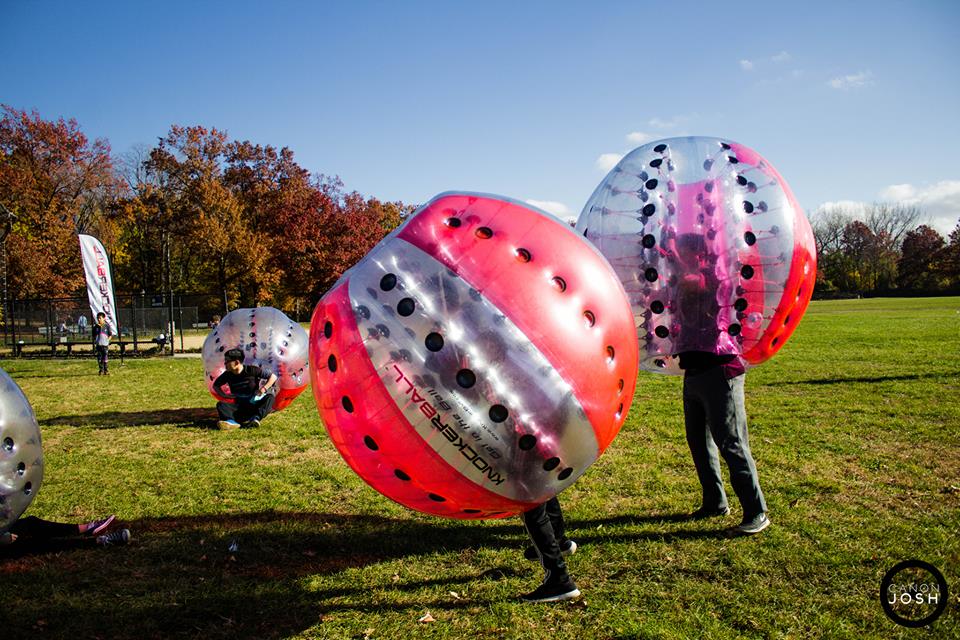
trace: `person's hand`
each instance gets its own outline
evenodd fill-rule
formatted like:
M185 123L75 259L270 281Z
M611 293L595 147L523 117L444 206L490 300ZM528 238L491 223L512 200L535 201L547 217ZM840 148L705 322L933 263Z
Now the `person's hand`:
M10 532L5 532L2 534L0 534L0 545L6 545L11 544L17 540L17 535Z
M267 388L264 384L259 387L258 395L262 396L266 394L267 392Z

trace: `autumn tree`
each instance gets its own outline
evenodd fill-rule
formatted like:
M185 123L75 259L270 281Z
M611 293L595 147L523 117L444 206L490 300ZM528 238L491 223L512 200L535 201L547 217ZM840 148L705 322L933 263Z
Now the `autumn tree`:
M941 288L943 277L941 261L944 257L944 249L946 243L941 235L937 231L926 225L922 225L905 234L901 249L901 254L897 267L897 283L900 288L904 289L934 291Z
M4 105L0 119L0 201L17 217L6 242L9 291L16 297L59 297L78 294L85 286L76 233L99 233L104 222L104 209L114 199L118 185L107 141L102 139L90 141L75 120L46 121L35 111L29 113Z

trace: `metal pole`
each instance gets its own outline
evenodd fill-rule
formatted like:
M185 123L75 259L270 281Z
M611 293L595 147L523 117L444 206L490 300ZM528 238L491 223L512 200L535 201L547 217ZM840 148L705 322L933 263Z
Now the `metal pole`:
M182 296L178 296L178 312L179 330L181 346L181 353L184 353L184 342L183 321L183 317Z

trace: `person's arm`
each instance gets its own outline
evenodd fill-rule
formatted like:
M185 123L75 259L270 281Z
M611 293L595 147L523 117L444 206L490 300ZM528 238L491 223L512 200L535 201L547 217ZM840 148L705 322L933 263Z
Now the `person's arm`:
M232 392L228 384L228 393L224 394L222 387L226 384L225 378L228 372L225 371L215 379L213 383L213 387L214 391L224 397L231 398L233 397Z
M271 372L267 378L266 382L262 382L259 388L259 395L263 395L266 393L274 386L278 379L275 373Z

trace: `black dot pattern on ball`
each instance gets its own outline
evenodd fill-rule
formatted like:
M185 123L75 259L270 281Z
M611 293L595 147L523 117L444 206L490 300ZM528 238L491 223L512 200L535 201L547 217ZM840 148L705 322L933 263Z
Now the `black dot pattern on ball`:
M446 498L437 494L432 493L428 493L428 495L429 499L434 501L437 502L445 502Z
M399 469L394 470L394 475L399 479L403 481L410 481L411 477L406 473Z
M463 222L459 218L451 217L446 220L446 225L452 228L459 228Z
M518 248L516 251L516 256L519 261L525 263L530 262L531 258L531 254L527 249L523 248Z
M470 388L474 386L476 382L476 376L472 370L468 369L461 369L456 375L456 381L459 386L463 388Z
M558 475L558 479L562 481L567 479L573 472L573 468L568 467L560 472Z
M661 325L656 327L654 332L656 336L663 339L669 337L669 329L665 326Z
M754 205L750 202L748 201L744 201L743 204L744 211L749 214L754 212Z
M645 182L645 188L649 190L651 190L655 189L658 185L658 180L656 179L650 179Z
M482 511L478 509L474 509L470 508L472 509L463 509L463 513L470 514L478 514L482 513Z
M12 451L14 447L14 442L12 438L6 437L3 441L3 446L6 451Z
M341 403L344 409L349 413L354 413L354 407L352 402L348 396L342 396Z
M590 310L586 310L583 314L584 319L587 327L591 327L595 326L596 322L596 318L594 313Z
M380 285L381 290L385 291L389 291L395 288L397 284L397 276L392 273L388 273L383 276L380 281Z
M338 364L335 355L330 354L328 358L327 365L328 369L331 373L336 372Z
M509 414L505 406L498 404L494 404L489 410L488 414L491 420L496 423L501 423L505 421Z
M667 145L663 143L661 143L654 147L654 151L658 153L662 153L667 149Z
M567 283L562 277L556 276L552 280L554 287L561 292L566 291L567 287Z
M755 234L747 230L744 235L744 241L748 246L752 246L756 243L757 239Z
M643 237L641 242L642 246L648 249L653 248L656 244L656 239L652 234L648 234Z
M402 298L397 304L397 311L402 317L407 317L413 314L415 310L415 301L411 298Z
M735 301L734 306L735 310L740 311L745 311L748 306L748 301L744 298L739 298Z
M24 487L23 492L25 495L29 495L32 491L32 484L33 483L27 482Z
M375 440L368 435L364 437L364 443L370 450L377 451L379 447Z
M557 457L552 457L545 461L542 468L546 471L551 471L559 466L561 460Z
M727 330L730 335L735 336L741 333L741 327L738 323L733 323L729 325Z
M518 447L522 450L527 451L533 449L536 445L537 440L535 436L527 434L518 439Z
M488 227L479 227L475 232L477 237L483 239L490 239L493 235L493 231Z
M656 207L653 203L649 203L644 206L642 210L643 215L648 217L652 215L656 212Z
M653 313L658 314L663 313L665 309L665 306L663 302L658 300L654 300L650 305L650 308Z
M432 352L438 352L444 347L444 340L441 334L433 332L426 336L425 341L425 345L428 350Z
M754 274L754 270L752 266L748 265L744 265L741 269L741 275L744 279L748 279L748 280L752 278Z
M661 163L662 164L663 160L662 158L658 158L653 160L649 163L651 167L656 168L660 167Z
M644 270L644 275L645 279L649 282L655 282L658 278L659 275L657 269L651 267Z

